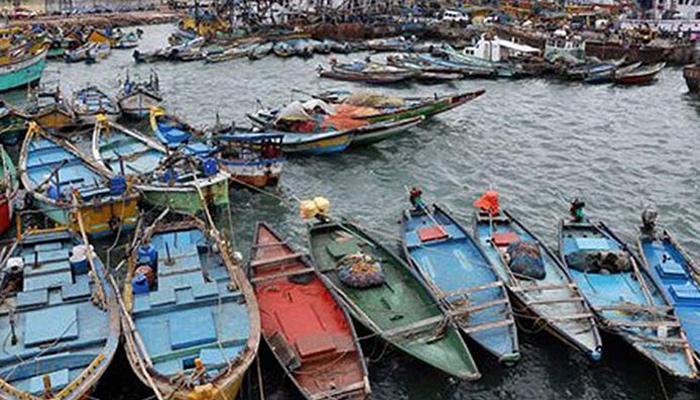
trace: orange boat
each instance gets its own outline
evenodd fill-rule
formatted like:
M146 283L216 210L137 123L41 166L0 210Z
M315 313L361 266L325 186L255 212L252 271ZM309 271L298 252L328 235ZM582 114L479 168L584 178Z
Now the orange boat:
M306 399L364 399L370 391L366 367L360 346L349 316L340 306L305 256L294 251L266 224L260 222L256 228L255 240L248 268L249 277L254 286L260 310L263 337L282 367Z

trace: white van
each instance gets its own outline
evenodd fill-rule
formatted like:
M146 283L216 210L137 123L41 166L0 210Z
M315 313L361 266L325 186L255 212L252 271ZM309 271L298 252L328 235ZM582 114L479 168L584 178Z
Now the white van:
M459 11L453 10L447 10L443 13L442 20L445 21L449 21L462 22L469 23L470 19L468 15L465 13Z

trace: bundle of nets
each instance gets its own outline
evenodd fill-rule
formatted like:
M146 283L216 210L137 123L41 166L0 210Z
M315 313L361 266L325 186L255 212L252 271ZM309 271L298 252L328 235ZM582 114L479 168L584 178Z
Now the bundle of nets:
M338 276L342 283L348 286L356 288L365 288L382 285L385 281L385 279L380 262L371 256L363 253L357 253L344 256L338 263Z

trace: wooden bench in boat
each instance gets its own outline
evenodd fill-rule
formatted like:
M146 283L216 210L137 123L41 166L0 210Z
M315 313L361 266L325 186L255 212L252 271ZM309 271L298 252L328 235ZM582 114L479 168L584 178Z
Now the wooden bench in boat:
M549 285L525 286L514 286L510 289L515 292L523 292L539 290L549 290L572 289L576 289L576 285L571 283L567 283L569 284Z
M392 339L400 336L407 337L415 333L417 333L442 322L445 320L445 316L441 315L438 315L433 317L428 318L414 322L408 325L398 327L381 332L382 337L389 339Z
M619 327L642 328L656 328L664 326L675 328L681 326L677 320L657 321L642 321L620 320L616 320L606 319L603 323L607 326Z
M265 276L262 276L251 279L251 283L257 283L286 277L304 274L310 273L315 271L315 268L308 268L296 269L278 273Z
M549 299L535 300L527 302L530 305L544 305L548 304L569 303L583 303L585 300L581 297L569 297L571 298Z
M365 382L357 382L352 384L345 387L311 395L311 400L321 400L352 397L351 396L354 392L364 393L366 389L366 385Z
M465 334L471 334L477 332L513 325L515 323L512 318L508 318L503 320L483 323L461 328Z
M295 253L277 257L260 260L252 261L249 266L252 268L264 267L282 263L285 262L294 261L299 259L304 256L304 253Z
M442 292L439 297L440 300L444 300L446 298L455 296L466 295L477 292L489 289L496 288L504 288L504 283L500 281L497 281L478 286L473 287L469 287L447 292Z
M460 316L471 313L498 306L507 305L508 301L507 297L502 299L500 299L487 302L459 307L454 308L450 310L449 315L455 317Z

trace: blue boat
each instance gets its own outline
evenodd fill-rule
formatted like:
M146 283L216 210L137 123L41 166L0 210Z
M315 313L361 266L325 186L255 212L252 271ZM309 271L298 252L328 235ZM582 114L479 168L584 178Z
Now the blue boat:
M159 392L163 399L235 399L239 390L245 373L257 354L260 338L260 319L255 294L240 266L216 229L210 229L200 220L188 216L178 221L162 222L171 215L164 213L156 222L145 230L130 258L124 289L125 306L128 316L123 316L126 354L136 375L146 384Z
M658 233L653 225L649 226L645 223L641 230L638 241L638 245L644 264L651 275L660 283L660 287L667 300L673 305L676 314L686 334L688 341L695 353L700 353L700 326L698 318L700 311L700 286L697 279L700 269L680 245L666 229Z
M192 138L193 134L197 133L195 129L178 118L172 115L166 113L164 109L160 107L152 107L150 114L150 125L153 132L160 142L169 147L174 149L187 142Z
M24 187L31 195L30 199L41 211L58 224L71 226L75 232L80 232L74 216L76 212L82 215L87 233L93 236L107 235L133 228L138 217L138 205L139 193L132 186L127 184L125 177L112 172L90 159L69 142L46 132L35 123L31 122L19 156L19 168L21 181Z
M107 282L105 268L94 252L65 227L51 230L37 230L26 232L17 243L1 273L3 299L0 305L0 335L4 338L0 360L0 399L86 399L111 362L119 344L120 332L119 311L113 289Z
M577 287L558 258L531 232L509 212L497 208L490 213L478 212L475 219L475 237L495 270L508 287L516 304L529 312L536 322L536 326L541 326L566 344L584 353L593 360L599 360L602 356L602 343L594 316ZM536 259L540 269L538 274L516 268L522 264L515 261L523 256L516 253L517 248L525 248Z
M635 256L621 240L602 222L592 222L582 217L561 222L559 233L559 251L573 278L604 328L620 337L661 369L673 376L689 379L698 379L697 370L689 345L672 308L647 270L643 269Z
M402 223L401 236L406 257L448 313L452 315L460 329L506 365L514 364L520 358L517 339L517 332L506 287L495 271L478 245L462 226L442 207L435 205L430 209L421 206L404 212Z

